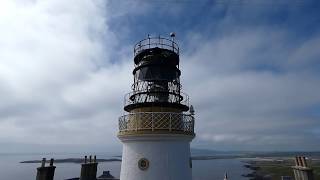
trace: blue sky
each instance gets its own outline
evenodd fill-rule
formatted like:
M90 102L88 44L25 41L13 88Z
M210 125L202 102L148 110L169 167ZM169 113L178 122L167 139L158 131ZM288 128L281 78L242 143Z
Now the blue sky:
M0 144L6 147L2 152L37 151L120 151L121 145L117 137L117 118L123 114L123 95L129 91L132 82L133 56L133 44L149 35L167 35L171 32L175 32L180 46L183 90L189 94L196 111L196 137L191 147L221 150L275 150L279 151L292 150L320 150L320 77L320 2L308 0L280 1L242 0L201 0L196 2L189 0L141 0L137 1L111 0L106 1L78 0L69 1L57 0L35 1L5 0L0 2Z

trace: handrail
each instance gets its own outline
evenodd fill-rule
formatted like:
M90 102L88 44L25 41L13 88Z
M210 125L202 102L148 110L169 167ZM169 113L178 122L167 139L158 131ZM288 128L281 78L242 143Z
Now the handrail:
M150 85L148 81L138 80L132 84L131 87L132 90L136 90L143 89L147 90ZM181 91L182 87L182 86L179 81L174 81L176 82L168 82L170 88L172 87L173 88L180 89ZM135 88L137 87L138 89ZM168 90L170 91L170 89Z
M157 131L177 133L194 134L194 119L193 115L189 114L178 113L170 112L141 112L137 113L132 113L119 117L119 132L123 134L141 131L149 131L153 132Z
M164 49L166 49L171 50L179 55L179 47L177 43L170 39L164 38L160 36L156 37L149 37L140 41L139 42L135 44L134 49L134 56L135 56L140 52L147 49L158 47Z
M133 91L129 93L127 93L124 97L124 106L127 106L132 104L141 103L157 102L161 102L163 101L153 99L152 96L153 98L152 94L168 94L168 99L165 101L164 102L180 104L184 105L189 107L189 97L186 93L180 92L180 94L174 93L175 92L161 91ZM137 96L138 98L133 100L129 98L134 96Z

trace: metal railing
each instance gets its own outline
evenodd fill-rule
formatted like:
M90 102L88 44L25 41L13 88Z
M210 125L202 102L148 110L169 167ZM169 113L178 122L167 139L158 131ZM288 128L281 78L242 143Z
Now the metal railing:
M181 91L180 94L172 93L174 92L161 91L157 91L153 92L149 91L132 91L134 92L127 93L124 97L124 106L127 106L133 104L143 103L162 102L166 102L170 103L181 104L189 107L189 96ZM161 96L162 93L165 96ZM165 98L161 98L162 97L166 97ZM159 97L161 97L160 98L156 98Z
M179 48L177 43L170 39L164 38L160 36L156 37L149 37L138 42L134 47L134 56L135 56L140 52L146 49L148 49L158 47L163 49L167 49L172 51L178 54L179 56Z
M119 117L119 132L123 134L128 133L132 133L140 131L149 131L153 132L157 131L189 134L194 135L194 117L190 114L186 114L170 112L141 112L139 113L132 113Z
M131 89L134 91L146 91L150 89L154 84L154 81L149 81L135 80L135 82L131 85ZM175 80L177 81L165 81L167 84L167 88L169 92L174 92L181 91L182 87L179 80ZM138 79L137 77L136 79Z

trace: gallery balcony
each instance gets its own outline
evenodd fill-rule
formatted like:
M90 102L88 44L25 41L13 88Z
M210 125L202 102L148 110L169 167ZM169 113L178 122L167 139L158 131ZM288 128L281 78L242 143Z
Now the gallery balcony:
M137 113L132 113L119 117L119 135L126 135L147 134L181 134L194 136L194 119L193 115L189 114L178 113L168 112L141 112Z

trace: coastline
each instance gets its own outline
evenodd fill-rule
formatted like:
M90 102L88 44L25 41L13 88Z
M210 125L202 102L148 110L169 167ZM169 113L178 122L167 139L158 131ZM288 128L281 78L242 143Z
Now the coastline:
M250 180L272 179L281 179L281 176L289 176L294 177L292 166L294 166L294 161L292 157L259 157L255 158L248 158L242 161L242 162L247 164L242 165L246 168L251 170L253 172L246 174L241 175L244 177L250 178ZM314 170L315 178L315 179L319 179L320 177L320 162L319 158L315 157L309 162L311 163Z
M65 158L63 159L56 159L55 158L54 163L74 163L79 164L83 162L85 160L82 158ZM110 158L108 159L96 159L96 162L112 162L121 161L121 159L114 158ZM41 163L42 160L27 160L26 161L22 161L19 163ZM48 163L49 163L49 160L45 161Z

